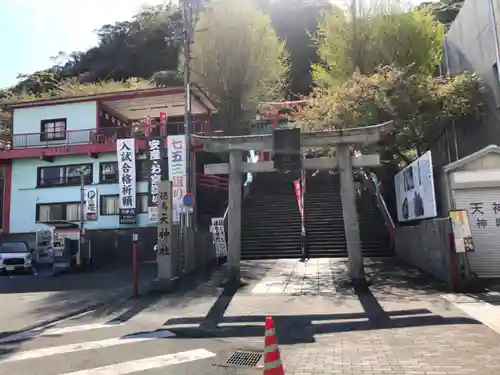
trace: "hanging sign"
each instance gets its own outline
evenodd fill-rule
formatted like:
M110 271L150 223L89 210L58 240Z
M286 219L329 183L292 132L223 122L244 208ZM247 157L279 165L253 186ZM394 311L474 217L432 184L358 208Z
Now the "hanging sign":
M228 253L226 239L224 224L224 218L220 217L221 218L212 218L212 223L211 230L213 237L213 241L215 246L217 258L227 257Z
M180 214L184 207L183 202L183 198L187 193L187 151L186 147L187 139L185 135L168 136L168 159L169 179L172 183L172 211L173 209L172 217L173 223L180 223Z
M97 188L86 188L85 191L85 204L86 220L89 221L93 221L97 220Z
M148 189L148 213L150 222L157 222L158 193L158 186L162 179L163 172L162 163L163 155L162 138L155 138L148 140L148 164L149 168Z
M117 139L117 148L119 188L119 210L120 224L136 224L136 176L135 153L135 139L131 138L127 139Z

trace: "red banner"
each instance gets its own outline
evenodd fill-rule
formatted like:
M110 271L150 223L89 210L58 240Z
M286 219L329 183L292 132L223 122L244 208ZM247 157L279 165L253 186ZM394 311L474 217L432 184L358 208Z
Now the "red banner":
M303 206L301 190L301 183L300 179L294 180L294 185L296 197L302 221L303 221L304 217L303 212Z

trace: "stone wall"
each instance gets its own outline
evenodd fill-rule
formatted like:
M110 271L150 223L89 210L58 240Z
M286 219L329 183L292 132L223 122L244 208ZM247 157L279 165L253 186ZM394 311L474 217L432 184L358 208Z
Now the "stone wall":
M450 220L446 219L436 219L424 221L415 226L408 226L395 228L395 249L396 255L399 259L408 264L414 266L441 281L450 289L454 289L456 285L457 266L455 259L456 255L453 250L451 240L450 242L452 232Z

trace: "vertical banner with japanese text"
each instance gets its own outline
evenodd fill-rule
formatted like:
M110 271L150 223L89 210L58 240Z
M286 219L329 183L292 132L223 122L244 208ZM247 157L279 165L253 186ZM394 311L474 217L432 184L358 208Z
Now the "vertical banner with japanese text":
M150 222L157 222L158 193L158 187L163 175L163 145L162 138L159 137L148 140L148 166L149 170L148 189L148 213Z
M119 212L120 224L136 224L136 181L135 148L135 139L131 138L126 139L117 139L117 158L119 187L119 200L118 204Z
M168 136L168 159L169 179L172 183L172 221L176 223L180 222L180 214L183 208L183 198L187 193L187 154L186 145L187 139L185 135Z
M85 216L87 221L93 221L97 220L97 188L86 188L85 191Z
M157 249L158 263L158 278L171 278L173 275L172 258L171 260L172 252L171 236L172 228L172 185L171 181L160 181L158 188L158 206L157 243L158 251Z
M227 247L225 231L224 222L224 217L218 218L211 218L212 223L211 230L216 251L217 258L227 257L228 253L227 251Z

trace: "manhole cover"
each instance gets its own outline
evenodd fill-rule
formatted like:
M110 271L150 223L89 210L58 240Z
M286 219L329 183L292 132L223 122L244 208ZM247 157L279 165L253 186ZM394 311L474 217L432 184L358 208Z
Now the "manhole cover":
M245 367L256 367L263 355L263 352L253 351L236 351L230 355L226 362L227 365Z

